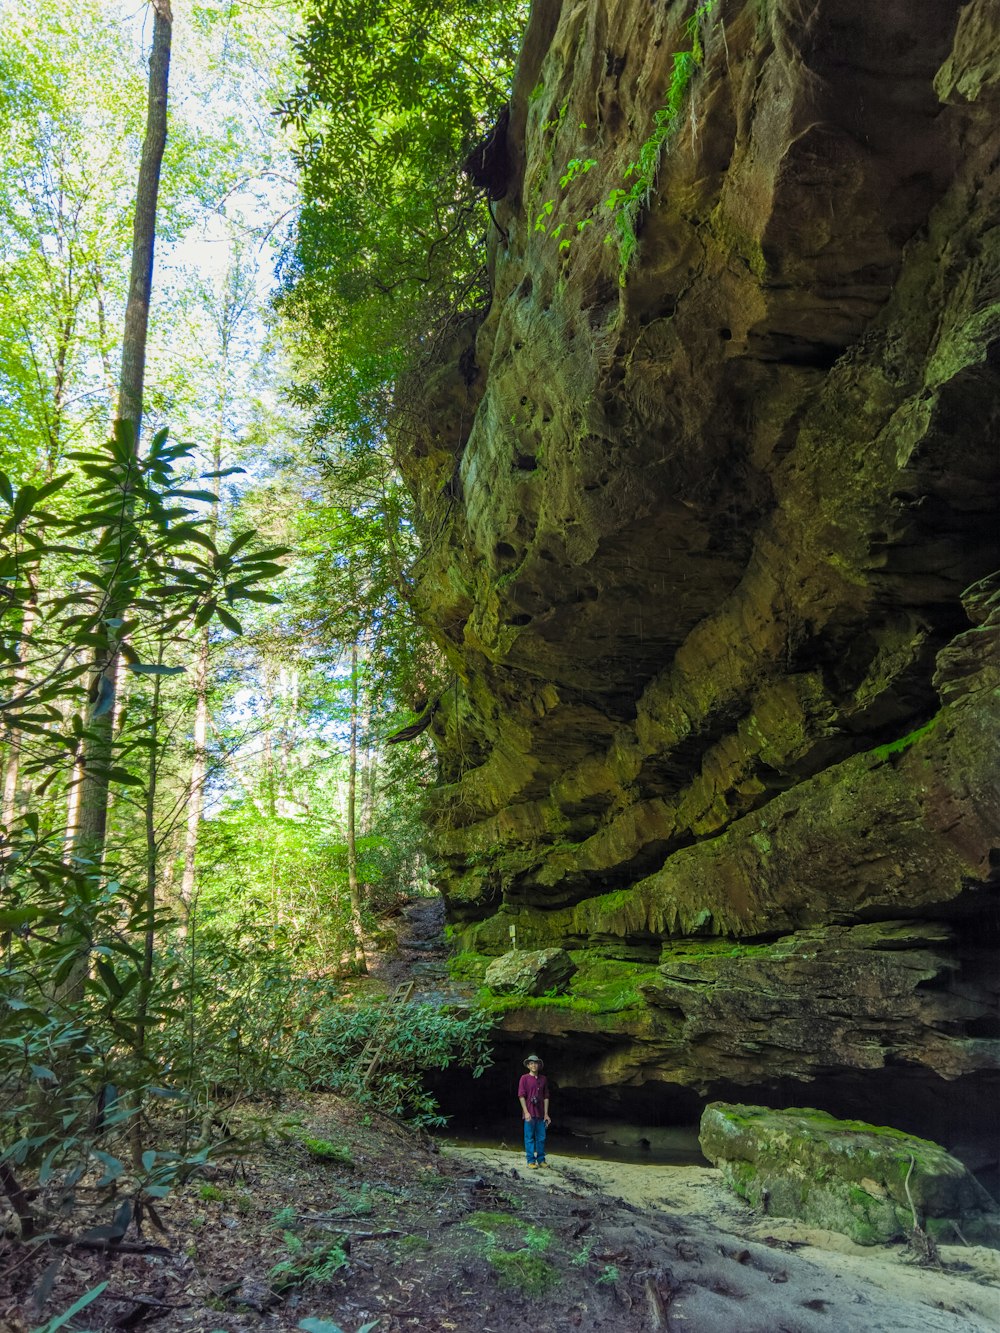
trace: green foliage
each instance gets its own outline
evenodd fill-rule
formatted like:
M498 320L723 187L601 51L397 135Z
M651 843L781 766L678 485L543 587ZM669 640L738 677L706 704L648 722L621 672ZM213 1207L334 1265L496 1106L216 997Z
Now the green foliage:
M879 760L885 760L894 755L902 753L929 734L935 727L939 719L937 715L922 726L915 729L906 735L884 745L877 747L870 751L871 756Z
M604 1267L602 1271L598 1276L596 1280L599 1285L613 1285L619 1281L621 1276L619 1268L616 1265L610 1264Z
M616 241L618 247L620 280L623 284L637 246L635 224L638 213L645 204L654 185L662 154L677 128L692 77L705 58L700 29L716 7L717 0L704 0L684 23L684 34L691 42L690 48L674 53L671 79L665 104L655 112L653 131L641 146L636 159L625 171L625 179L632 182L629 186L612 190L604 204L612 216L612 230L607 239Z
M391 386L441 316L477 305L485 296L483 236L491 221L474 185L460 174L461 163L506 102L523 16L522 5L452 0L310 0L296 45L302 76L300 85L285 101L281 111L298 136L305 203L294 248L285 259L285 314L317 332L318 375L303 400L319 411L327 429L358 437L377 435L388 411Z
M345 1092L364 1104L368 1103L425 1125L446 1123L422 1085L420 1075L425 1071L455 1066L470 1069L476 1078L491 1064L487 1039L493 1024L488 1016L477 1011L458 1013L423 1004L407 1004L391 1018L382 1030L382 1058L367 1088L359 1087L357 1062L364 1047L386 1017L385 1004L333 1004L320 1012L308 1029L298 1031L293 1051L294 1064L305 1073L309 1086Z
M664 105L655 111L653 130L640 147L636 159L625 169L623 185L614 187L603 202L603 208L610 212L611 228L604 241L618 247L620 283L624 284L638 244L636 221L653 188L662 156L679 125L693 76L704 60L702 29L716 7L718 0L703 0L684 23L683 35L690 43L689 48L674 53L671 77ZM535 219L534 229L557 241L561 252L569 252L574 237L593 224L599 211L597 206L570 224L564 221L555 222L557 201L551 198L543 203ZM564 192L580 177L599 164L597 159L573 157L558 180ZM544 131L554 131L563 124L568 108L564 102L557 117L541 126Z
M520 1290L529 1295L538 1296L545 1294L558 1280L558 1274L549 1262L542 1257L551 1247L554 1235L550 1229L530 1225L525 1227L522 1221L510 1214L482 1211L469 1215L464 1224L483 1233L486 1240L485 1256L500 1276L503 1285ZM505 1248L518 1239L522 1243L515 1249Z
M274 1265L270 1271L271 1284L279 1292L285 1292L300 1286L314 1286L327 1282L349 1263L342 1238L327 1239L307 1246L301 1238L291 1232L284 1232L283 1236L289 1255Z
M353 1157L349 1151L344 1145L334 1143L326 1139L311 1137L304 1137L299 1140L310 1156L319 1160L336 1162L340 1164L350 1166L354 1165Z
M27 774L51 768L53 753L74 754L86 734L87 683L95 660L103 667L120 651L133 675L143 678L180 674L185 668L157 660L158 643L180 640L180 630L218 618L239 629L227 607L258 595L258 583L281 569L274 559L283 549L251 552L249 532L219 550L191 503L208 493L188 488L177 475L178 465L191 456L191 444L169 444L166 430L156 434L143 457L137 458L128 423L119 422L114 437L101 449L73 451L77 474L63 473L39 487L26 483L17 489L6 474L0 473L0 574L6 592L0 619L0 711L6 726L33 739L35 754L23 767ZM90 718L101 717L115 701L101 679L91 687ZM126 767L111 764L109 780L135 786L137 779ZM72 502L60 513L46 501L72 484ZM58 703L76 706L68 728ZM54 587L49 571L57 563L61 581ZM21 635L30 609L31 633Z
M502 1284L534 1297L543 1296L558 1283L559 1277L553 1266L540 1255L528 1249L509 1251L494 1249L487 1252L487 1259L498 1272Z
M182 1016L177 962L167 957L153 977L154 942L169 920L149 902L148 883L131 860L105 847L102 861L88 855L67 856L61 835L45 828L42 805L3 831L0 856L3 1003L0 1007L0 1124L4 1127L2 1159L12 1170L33 1172L40 1202L20 1211L22 1234L30 1235L56 1195L66 1207L87 1168L98 1163L103 1171L96 1190L111 1204L118 1197L112 1233L118 1237L208 1153L142 1148L144 1102L184 1096L159 1059L161 1037ZM41 776L35 794L43 794L107 708L92 662L102 668L119 651L138 681L130 700L134 716L159 695L159 680L184 670L164 662L165 646L179 641L183 627L212 619L222 600L232 606L274 570L273 552L252 553L249 533L219 549L191 508L192 493L174 475L191 446L169 444L165 431L153 438L144 457L137 460L128 431L122 428L104 449L73 454L87 489L70 473L39 487L14 485L0 473L0 534L6 542L0 565L6 596L0 619L0 713L19 741L23 773ZM146 726L121 727L107 761L106 778L116 788L139 789L145 801L162 745L153 711ZM131 1140L131 1168L115 1146L126 1130ZM49 508L49 498L65 488L61 512Z

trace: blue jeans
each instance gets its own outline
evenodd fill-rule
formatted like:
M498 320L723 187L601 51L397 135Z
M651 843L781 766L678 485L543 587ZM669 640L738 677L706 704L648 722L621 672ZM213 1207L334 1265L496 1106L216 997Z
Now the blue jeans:
M529 1166L533 1161L545 1162L545 1147L546 1127L544 1119L536 1119L524 1120L524 1142L527 1162Z

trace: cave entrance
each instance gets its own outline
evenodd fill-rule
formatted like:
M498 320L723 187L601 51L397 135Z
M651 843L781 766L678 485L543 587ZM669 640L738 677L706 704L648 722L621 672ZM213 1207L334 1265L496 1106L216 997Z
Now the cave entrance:
M632 1088L580 1087L559 1077L554 1059L546 1072L550 1079L552 1124L547 1138L552 1155L597 1158L628 1163L709 1166L698 1145L698 1126L705 1099L686 1089L651 1083ZM477 1080L466 1071L447 1071L429 1078L428 1088L436 1098L449 1124L439 1132L442 1138L463 1147L507 1147L521 1153L521 1119L515 1091L522 1070L520 1045L516 1053L501 1044L496 1050L495 1063Z
M777 1108L813 1107L837 1117L888 1126L938 1142L962 1162L994 1196L1000 1200L1000 1152L996 1132L1000 1090L995 1079L975 1075L948 1081L911 1067L893 1066L867 1071L836 1071L808 1082L785 1079L758 1086L717 1085L702 1096L687 1088L651 1079L639 1085L596 1086L590 1048L565 1040L542 1053L551 1087L552 1124L549 1141L553 1155L603 1158L614 1161L670 1165L708 1165L698 1147L698 1126L704 1106L716 1100ZM464 1146L521 1148L521 1125L516 1090L526 1046L500 1040L494 1046L494 1063L478 1080L462 1069L435 1074L427 1082L448 1121L440 1136Z

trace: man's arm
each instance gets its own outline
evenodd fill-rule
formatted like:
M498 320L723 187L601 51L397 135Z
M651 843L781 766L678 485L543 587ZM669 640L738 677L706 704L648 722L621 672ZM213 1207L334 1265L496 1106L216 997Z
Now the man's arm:
M523 1114L523 1117L526 1121L531 1119L524 1096L520 1096L519 1099Z
M544 1122L547 1124L551 1123L549 1113L549 1098L546 1091L546 1094L544 1100Z

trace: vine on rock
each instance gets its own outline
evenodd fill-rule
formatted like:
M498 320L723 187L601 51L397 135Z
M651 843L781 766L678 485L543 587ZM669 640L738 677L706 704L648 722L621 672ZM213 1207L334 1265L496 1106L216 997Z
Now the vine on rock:
M704 62L703 26L717 6L718 0L703 0L684 23L683 33L690 42L689 48L674 53L672 73L665 104L654 112L654 130L640 147L637 157L624 171L624 180L630 183L612 189L605 200L595 206L570 229L579 234L593 223L599 208L607 209L611 216L611 226L604 239L606 244L617 243L619 259L619 282L623 287L638 244L636 224L639 213L647 204L656 179L663 153L678 126L694 73ZM555 239L564 255L571 245L571 235L562 235L567 228L565 220L550 229L550 223L557 205L553 198L544 203L535 220L534 229ZM561 190L566 190L578 176L585 174L598 164L596 159L575 157L568 162L559 182ZM553 129L562 123L567 109L564 103L558 118L542 128Z

